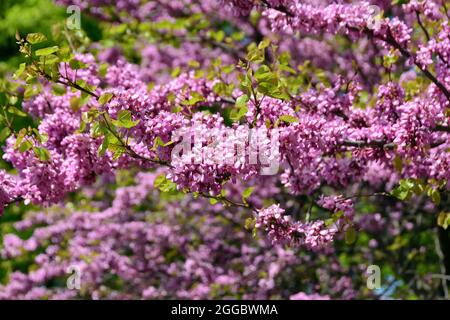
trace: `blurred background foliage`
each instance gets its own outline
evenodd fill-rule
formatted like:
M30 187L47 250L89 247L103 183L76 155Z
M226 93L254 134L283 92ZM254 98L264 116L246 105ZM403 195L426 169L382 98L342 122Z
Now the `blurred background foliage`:
M0 77L17 68L23 56L19 54L15 38L16 31L19 31L21 35L34 32L39 32L45 34L51 42L52 40L52 29L56 26L64 24L65 20L68 16L65 9L54 4L53 0L0 0ZM84 32L93 40L101 40L102 33L97 20L84 16L82 12L82 27Z
M20 58L15 38L16 29L22 34L34 32L41 32L47 35L51 34L52 25L64 19L65 13L64 9L59 7L55 6L51 0L1 0L0 5L0 73L3 74L8 71L17 66Z

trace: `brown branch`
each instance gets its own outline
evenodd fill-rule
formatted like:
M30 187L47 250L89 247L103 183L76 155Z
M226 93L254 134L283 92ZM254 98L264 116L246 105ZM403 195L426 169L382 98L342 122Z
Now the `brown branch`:
M392 150L396 148L396 144L392 142L388 142L384 140L375 140L371 141L357 140L356 141L350 140L344 140L342 145L350 147L363 148L369 147L370 148L380 148ZM437 140L437 141L430 144L430 147L433 148L437 147L447 142L445 139L440 139L442 140Z
M384 41L400 51L402 55L406 58L412 58L415 65L420 69L422 73L434 83L441 91L446 97L450 102L450 91L426 68L421 65L417 60L415 56L406 49L401 46L395 39L389 27L387 33L387 38L377 37ZM371 33L373 37L373 32L371 32Z
M429 34L427 30L423 24L421 20L419 12L416 10L415 12L419 26L420 26L426 37L427 41L431 41L429 40L431 39Z
M442 132L446 132L450 133L450 126L437 125L434 130L435 131Z
M377 39L383 41L399 51L405 58L413 60L414 65L416 65L424 75L436 85L446 97L450 102L450 92L428 69L423 67L417 60L416 57L405 48L404 48L397 42L392 34L391 30L388 28L386 37L376 36L373 31L367 28L361 30L355 27L346 26L347 29L351 31L360 33L362 32L366 34L370 38Z
M392 149L396 148L394 143L389 143L384 140L362 141L364 140L356 141L348 140L344 140L343 143L344 146L355 147L362 148L366 147L381 148L388 149Z
M215 196L208 194L204 193L200 193L201 196L205 198L212 199L214 199L218 201L222 201L228 204L228 205L246 208L247 209L253 209L251 210L256 211L258 210L251 205L252 204L246 203L239 203L220 195L221 196Z

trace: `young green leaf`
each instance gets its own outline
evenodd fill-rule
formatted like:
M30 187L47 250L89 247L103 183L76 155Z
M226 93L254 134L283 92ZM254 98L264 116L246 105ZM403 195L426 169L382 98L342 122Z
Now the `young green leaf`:
M26 117L28 116L27 113L26 113L19 109L15 107L10 106L8 109L8 112L17 116L22 117Z
M36 156L42 161L49 161L51 157L50 158L50 154L48 150L44 148L40 147L33 147L33 150Z
M40 49L35 52L36 56L47 56L57 52L59 48L57 47L59 46L51 46L53 47L49 47L41 49Z
M289 123L294 123L299 121L298 118L295 117L290 115L281 115L279 118L279 120Z
M32 145L31 141L27 140L23 141L20 145L19 150L22 154L23 153L27 151L32 148L33 145Z
M11 131L8 127L4 127L0 132L0 143L4 141L5 140L10 136L11 132Z
M140 120L133 121L131 117L131 112L128 110L120 110L118 114L117 120L113 120L111 121L115 126L129 129L137 125L140 121Z
M243 202L247 202L245 201L250 197L254 190L254 187L250 187L246 189L245 189L242 194L242 198Z
M99 103L102 105L103 105L109 102L113 97L114 96L113 93L107 92L103 94L102 94L99 99Z
M353 244L356 240L356 229L355 231L354 227L350 227L346 230L345 237L345 241L348 245Z
M31 44L37 44L46 41L47 39L45 35L41 33L31 33L26 36L27 43L28 42Z

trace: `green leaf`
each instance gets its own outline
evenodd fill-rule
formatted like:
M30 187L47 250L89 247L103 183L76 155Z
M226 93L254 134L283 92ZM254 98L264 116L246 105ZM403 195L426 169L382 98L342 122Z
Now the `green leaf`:
M120 158L120 156L126 153L126 147L119 143L110 143L108 147L108 150L112 151L113 155L113 160L116 160Z
M409 199L415 192L415 194L419 194L424 191L424 186L421 184L423 183L418 180L410 179L402 179L399 184L391 193L393 196L403 201Z
M44 143L48 141L48 135L44 134L42 134L35 128L32 129L32 130L34 134L34 135L36 138L40 143Z
M254 224L255 220L254 218L247 218L245 221L245 229L248 230L252 229L252 225Z
M243 95L236 99L236 105L237 109L233 109L230 115L230 118L234 121L238 121L244 116L245 116L248 111L248 106L247 106L249 99L248 95Z
M404 189L400 187L396 187L391 193L394 197L398 198L398 199L403 201L409 198L410 194L411 193L407 190L404 190Z
M33 147L33 150L36 156L42 161L49 161L51 157L50 158L50 154L48 150L44 148L40 147Z
M345 237L345 242L349 245L353 244L356 240L356 229L355 231L354 227L350 227L346 230Z
M105 77L106 76L109 65L106 63L102 63L99 68L99 74L101 77Z
M430 188L429 191L429 195L434 203L437 205L439 205L441 201L441 199L440 192L436 189Z
M251 62L257 63L261 63L264 61L265 57L264 50L260 50L255 46L254 48L250 48L247 55L247 60Z
M32 145L31 141L27 140L26 140L22 142L19 148L19 150L22 154L23 153L27 151L32 148L33 145Z
M7 98L5 93L4 92L0 92L0 105L5 105L7 102Z
M106 134L104 137L103 141L98 150L98 155L103 157L108 149L110 142L110 134Z
M84 63L76 59L71 59L69 62L69 64L70 68L74 70L83 69L87 67L88 66Z
M158 136L154 139L154 143L153 146L151 150L155 151L156 150L157 150L159 146L164 147L168 146L174 143L173 141L170 141L166 143Z
M409 2L409 0L392 0L392 5L401 5L405 4Z
M241 118L245 116L248 110L246 106L245 108L241 108L237 110L235 109L232 110L230 114L231 121L232 120L238 122Z
M24 92L24 97L25 99L29 99L35 95L37 95L39 93L37 88L33 86L26 86L26 88Z
M46 41L47 39L45 35L41 33L31 33L26 36L26 40L31 44L37 44Z
M228 66L224 66L221 70L223 73L228 74L235 70L235 66L233 65L226 65Z
M245 189L242 194L242 198L243 202L247 202L245 201L250 197L254 190L254 187L250 187L246 189Z
M264 65L261 65L256 71L254 76L258 83L263 83L261 82L269 83L273 85L277 85L278 83L278 78L276 74L272 72L268 66Z
M103 105L109 102L113 97L114 96L113 93L111 93L107 92L107 93L102 94L99 99L99 103L102 105Z
M192 68L196 68L200 67L200 63L198 61L194 60L190 60L188 63L188 66Z
M176 184L173 182L169 180L165 177L165 176L159 180L157 184L157 186L161 192L170 193L177 191ZM155 182L156 184L156 179Z
M86 122L82 120L80 123L80 127L79 128L76 132L78 133L82 133L86 130L87 124Z
M76 112L80 109L81 105L81 99L78 97L75 96L70 99L70 107L72 111Z
M71 50L69 47L62 47L58 52L58 57L61 62L69 62L73 57Z
M335 223L334 219L330 218L328 219L326 219L325 222L325 226L329 227L333 225Z
M46 67L54 67L56 63L59 63L60 61L58 56L54 54L49 54L51 55L45 55L40 57L40 64L42 65L46 65Z
M49 47L41 49L40 49L35 52L36 56L47 56L57 52L59 48L57 47L59 46L51 46L53 47Z
M26 117L28 116L27 113L26 113L15 107L10 106L8 109L8 112L17 116L22 117Z
M160 174L162 175L157 176L154 181L154 186L155 188L159 188L166 180L166 176L164 174Z
M197 92L194 91L190 93L191 97L191 98L183 103L187 104L185 105L192 106L196 104L205 100L205 99L202 95Z
M243 108L247 108L247 104L249 100L249 97L246 95L241 95L243 96L238 97L236 101L236 107L240 109Z
M279 120L289 123L294 123L299 121L299 119L293 116L289 115L281 115L279 118Z
M19 67L16 71L14 75L15 75L16 78L20 77L22 75L26 68L26 63L21 63L19 66Z
M266 38L264 40L259 43L258 48L258 49L263 50L267 48L268 46L269 48L270 43L270 39Z
M9 99L9 104L11 105L15 105L18 101L18 97L16 96L10 96Z
M5 140L10 136L11 132L11 131L8 127L4 127L0 132L0 143L4 141Z
M179 76L181 72L181 68L179 67L174 68L171 72L171 77L173 77L174 78Z
M26 136L26 131L27 133L26 128L25 130L24 128L20 130L17 136L15 144L15 148L17 149L22 142L25 136Z
M61 96L65 94L66 92L66 87L61 85L53 85L52 88L53 93L58 96Z
M215 32L214 37L217 42L222 42L225 37L225 32L222 30L218 30L220 31Z
M128 110L120 110L118 114L118 116L117 120L112 120L112 122L115 126L129 129L137 125L140 121L141 120L132 121L131 116L131 112Z
M397 172L401 173L403 168L403 162L401 157L397 155L396 155L393 161L394 168L395 168Z
M447 229L450 224L450 213L445 212L441 212L438 216L437 220L437 224L442 227L442 228Z

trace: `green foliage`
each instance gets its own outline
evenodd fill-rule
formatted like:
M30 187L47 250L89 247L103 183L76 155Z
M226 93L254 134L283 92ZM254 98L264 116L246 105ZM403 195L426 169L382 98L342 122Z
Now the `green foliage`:
M446 212L441 212L438 217L437 222L438 225L445 229L447 229L450 224L450 213Z
M161 192L168 193L175 193L177 190L176 184L169 180L170 179L165 178L167 177L163 174L157 177L154 182L154 187L159 189Z
M0 74L10 70L13 66L17 64L20 59L17 55L17 47L14 36L17 30L21 33L24 34L33 32L34 36L30 35L29 41L35 44L45 41L46 37L42 37L42 35L50 35L52 27L56 22L64 21L65 15L65 9L55 6L52 0L1 0L0 19L0 61L5 61L0 63Z
M427 195L436 205L440 205L441 197L439 189L445 187L445 182L441 182L439 183L435 181L430 181L427 183L419 179L402 179L399 184L391 193L395 197L403 201L408 200L414 195Z
M247 203L247 199L250 197L254 190L254 187L250 187L246 189L245 189L242 194L242 199L243 203Z
M238 122L241 118L245 116L248 110L248 106L247 106L249 99L250 98L246 95L241 95L236 101L236 108L231 110L230 117L233 121Z
M117 120L112 120L111 123L117 127L129 129L137 125L140 121L140 120L133 121L132 118L131 112L128 110L120 110L117 117Z
M61 41L69 37L74 44L80 43L79 38L77 38L85 32L92 39L97 41L101 39L102 35L98 20L87 17L82 12L81 21L82 31L68 34L65 29L65 23L68 16L64 7L60 7L54 4L53 0L0 0L0 75L8 72L25 59L17 55L17 45L15 42L15 35L17 31L21 34L28 34L27 41L34 45L42 46L53 41Z
M354 227L350 227L346 230L345 235L345 240L346 244L350 245L354 243L356 240L357 236L356 231Z
M106 104L107 103L113 98L113 94L111 93L105 93L101 95L99 99L99 103L102 105Z

